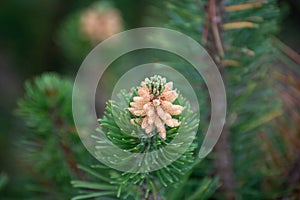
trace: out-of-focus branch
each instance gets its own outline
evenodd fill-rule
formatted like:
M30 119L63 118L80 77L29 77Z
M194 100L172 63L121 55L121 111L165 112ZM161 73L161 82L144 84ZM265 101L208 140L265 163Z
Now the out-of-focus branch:
M224 193L225 197L226 200L231 200L236 199L236 195L234 191L236 183L235 182L232 163L232 155L230 147L230 131L228 125L225 125L225 126L216 146L215 147L216 158L214 163L217 173L220 178L222 185L220 189L220 191Z
M287 56L297 63L298 64L300 65L300 54L298 53L290 47L281 41L277 38L274 37L273 39L275 46Z
M209 0L206 6L206 21L204 25L204 29L202 37L202 41L205 42L206 48L211 56L214 60L218 67L223 77L226 76L225 73L224 66L222 63L224 56L224 50L222 38L222 32L224 5L224 0ZM230 147L230 128L229 124L226 124L218 141L216 145L214 150L216 154L216 158L214 162L216 172L220 179L222 185L220 190L224 195L226 200L231 200L236 199L235 188L235 181L232 163L232 155Z

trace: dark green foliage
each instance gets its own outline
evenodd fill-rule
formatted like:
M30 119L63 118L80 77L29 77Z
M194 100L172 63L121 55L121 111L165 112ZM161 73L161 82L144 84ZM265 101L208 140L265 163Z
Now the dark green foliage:
M23 142L19 147L22 151L24 164L29 166L29 172L32 177L32 182L24 187L33 192L32 196L36 195L41 197L45 195L55 199L64 198L69 198L74 190L69 184L71 177L77 177L82 175L76 167L78 161L74 154L80 155L87 154L78 137L74 128L71 109L71 104L72 82L68 79L64 79L53 73L47 73L37 78L33 82L29 81L25 83L26 96L19 101L19 108L16 113L25 119L26 124L30 129L30 134L26 135ZM89 160L89 156L80 157L85 160Z
M8 174L2 173L0 175L0 191L3 190L3 189L6 185L9 179L7 175Z
M73 123L71 112L71 100L72 84L71 80L62 80L57 74L49 73L35 79L34 82L28 81L25 84L26 95L23 99L19 101L19 107L18 114L22 116L26 117L26 125L30 128L37 134L44 136L49 136L48 131L52 129L54 123L62 123L71 126Z
M180 31L185 34L186 34L196 40L200 40L200 32L201 32L203 28L204 17L204 9L205 1L189 0L179 1L173 0L169 0L165 2L165 8L169 17L166 25L164 26L167 28Z
M91 50L93 45L91 43L84 35L80 29L80 15L83 13L79 11L80 12L74 13L67 18L62 25L62 27L58 35L58 39L57 43L61 48L63 53L66 58L70 63L68 63L74 65L80 63L81 63L84 58L85 55Z

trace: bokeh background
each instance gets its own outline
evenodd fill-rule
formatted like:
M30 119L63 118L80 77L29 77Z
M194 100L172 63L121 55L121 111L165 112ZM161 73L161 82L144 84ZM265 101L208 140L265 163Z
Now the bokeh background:
M159 11L160 2L151 0L98 1L88 0L84 1L76 0L45 0L41 1L35 0L1 0L0 5L0 172L6 172L14 184L13 192L15 197L22 196L22 187L23 167L18 165L18 151L15 145L25 132L23 121L14 115L17 105L17 100L24 95L23 84L25 80L30 79L46 71L56 72L73 77L87 53L98 43L111 35L120 31L142 26L159 26L164 23L166 17L164 12ZM291 48L296 60L300 50L300 0L278 0L278 5L284 14L279 25L279 33L275 36ZM95 24L106 28L97 31Z

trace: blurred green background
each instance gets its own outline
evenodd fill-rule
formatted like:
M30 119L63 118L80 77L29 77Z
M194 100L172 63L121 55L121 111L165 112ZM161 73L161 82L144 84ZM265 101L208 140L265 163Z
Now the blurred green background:
M75 34L72 24L72 20L77 19L82 10L89 8L96 1L90 0L83 1L77 0L45 0L41 1L35 0L2 0L0 3L0 171L9 174L10 182L14 182L15 197L22 192L22 187L23 167L19 165L16 143L24 134L23 122L14 115L17 99L21 97L24 91L23 84L24 80L29 79L46 71L54 71L63 74L74 76L83 59L82 52L91 50L94 45L100 41L91 40ZM118 10L121 20L121 30L131 29L137 27L149 25L149 24L159 26L163 23L165 17L163 12L155 12L160 3L159 1L141 0L117 0L109 2L107 9L114 7ZM279 0L278 4L284 12L284 16L280 24L280 31L278 37L296 51L300 52L300 1L296 0ZM72 46L73 42L81 48L75 50ZM161 19L157 21L151 21L152 18ZM64 48L73 48L73 52L68 50Z

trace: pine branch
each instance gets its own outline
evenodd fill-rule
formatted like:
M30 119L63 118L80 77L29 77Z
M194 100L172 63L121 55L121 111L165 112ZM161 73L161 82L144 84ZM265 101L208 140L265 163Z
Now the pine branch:
M74 176L78 178L85 179L85 177L77 166L77 160L74 155L81 155L84 149L77 135L75 135L74 126L72 118L71 105L72 84L70 80L62 78L56 74L52 73L46 73L41 76L36 78L33 82L27 81L25 85L25 97L19 101L19 108L17 113L25 119L26 125L31 129L26 138L32 141L23 144L22 148L27 150L25 157L35 164L30 166L34 181L39 183L33 185L34 190L38 196L38 191L46 195L54 195L58 198L69 198L73 191L71 186L69 186L70 176ZM83 158L88 159L89 157L85 155ZM72 148L68 145L72 144Z
M216 152L216 157L214 161L214 165L216 169L216 173L219 175L221 183L222 183L220 190L224 194L225 198L229 200L236 199L235 189L236 185L235 178L234 180L235 175L234 175L232 163L233 163L232 155L230 145L230 133L229 129L228 124L225 124L225 127L224 127L221 135L214 149L215 154Z
M205 46L209 53L220 69L222 67L220 64L224 56L224 50L222 38L222 29L221 29L223 21L224 2L221 0L209 0L206 5L205 14L205 18L206 20L203 28L202 41L203 41Z
M257 31L254 29L261 25L262 20L257 20L251 21L250 11L255 9L256 13L262 12L260 13L266 14L262 11L266 5L271 7L272 3L261 1L237 4L238 3L225 6L225 1L219 0L209 0L207 4L206 13L206 23L203 29L204 38L207 38L206 48L218 67L227 87L231 90L227 94L230 104L235 95L233 91L238 87L238 83L234 83L232 76L235 74L230 71L232 70L224 67L233 66L240 66L244 68L252 68L251 63L258 62L254 59L259 59L261 55L255 53L257 52L250 49L244 47L250 45L251 41L260 41L263 34ZM217 174L219 174L222 185L220 191L222 191L226 199L237 199L237 194L235 190L237 186L235 174L233 170L233 157L231 148L231 127L233 126L229 120L226 123L218 142L215 147L216 158L215 163ZM248 29L252 29L254 33L252 38L248 36L247 41L242 41L243 36L249 34L245 32ZM261 51L259 43L255 43L258 45L252 47L259 52L267 52L268 50ZM237 108L229 108L230 112L233 112ZM235 38L238 34L242 38ZM239 48L234 47L236 44L240 46ZM269 30L267 28L261 32ZM247 84L246 80L242 81ZM250 84L250 79L247 83ZM262 120L260 123L264 123ZM255 74L254 70L252 73ZM240 111L235 111L239 113Z
M91 136L96 140L95 152L96 156L108 165L119 163L123 170L128 170L123 172L111 170L112 175L109 184L117 186L117 198L131 198L136 199L159 200L163 200L163 189L167 188L180 181L181 177L190 170L195 159L193 153L196 147L194 143L187 145L188 140L192 139L199 121L196 114L191 110L189 102L173 88L173 82L166 82L166 78L157 75L143 80L140 86L133 88L131 92L123 90L118 93L119 101L109 101L103 116L99 121L100 125L97 131L99 133ZM106 138L121 150L132 154L124 155L115 154L115 148L102 138ZM96 189L87 184L83 187L77 183L73 184L74 186L84 189L85 192L90 193L86 188ZM159 168L152 171L144 171L156 168L157 165ZM169 165L164 163L170 160L172 161ZM170 148L165 148L168 144ZM173 161L173 157L178 158Z
M227 199L234 199L245 194L257 199L263 199L265 194L256 194L261 191L258 188L263 181L259 170L257 171L258 177L251 178L241 175L247 170L247 163L258 161L259 152L256 143L251 140L261 125L280 115L278 110L264 105L266 101L260 100L271 96L263 80L267 73L262 63L267 61L268 43L264 42L266 35L274 30L269 26L274 25L273 17L263 10L265 5L274 5L265 1L249 2L230 1L238 4L225 6L225 0L207 0L206 11L202 12L202 2L191 0L176 1L169 0L168 7L173 18L170 28L182 27L183 31L199 38L199 27L203 21L201 14L205 13L202 29L202 40L211 56L217 65L229 90L228 94L230 105L230 119L226 124L220 139L215 148L216 159L214 160L215 168L222 182L221 193ZM218 180L207 176L210 167L196 168L191 171L195 161L194 154L197 145L191 145L182 156L169 165L158 170L148 173L138 173L120 172L101 165L94 168L77 167L77 162L73 152L73 144L69 142L68 138L73 129L70 117L65 115L63 109L59 109L61 105L70 105L67 99L69 94L64 94L64 90L60 88L61 82L52 77L38 82L36 89L31 88L30 101L23 104L23 111L28 117L28 125L33 128L35 133L45 140L45 144L52 142L46 152L57 145L62 153L61 157L70 170L64 171L64 175L70 171L81 179L85 179L81 170L95 178L94 182L78 180L72 181L73 186L81 189L82 193L72 199L108 198L139 199L160 200L165 198L167 192L178 190L175 186L184 181L183 189L187 194L178 194L173 198L182 199L208 199L219 186ZM195 116L189 109L189 105L181 95L170 108L171 112L178 112L182 106L188 107L176 118L164 112L156 115L155 120L145 120L146 116L153 116L149 109L144 115L140 107L142 95L134 99L139 92L137 88L131 92L120 92L121 103L110 101L107 105L105 114L100 120L101 126L92 137L98 142L95 148L101 158L112 163L110 147L101 141L102 136L108 139L115 145L127 152L144 153L159 150L165 146L179 134L182 143L198 122ZM145 129L147 134L154 130L160 130L147 139L136 137L135 133L141 133L140 128ZM165 152L159 157L154 157L151 161L159 162L163 159L167 160L171 157L173 152ZM144 156L135 156L134 161L138 170L141 163L146 163ZM125 124L126 131L120 127L112 113L112 108L116 111L121 123ZM162 87L152 87L152 95L156 96ZM184 136L178 133L178 126L181 119ZM263 16L267 16L266 21L270 20L271 24L263 23ZM122 156L114 155L114 159L118 158L122 161L126 161ZM181 142L175 145L177 150L183 147ZM148 105L157 106L162 102L153 102ZM190 79L194 78L194 72L189 72ZM255 9L254 16L250 14L250 9ZM235 174L233 170L234 165L238 170ZM201 175L195 172L202 168ZM56 85L57 91L53 90L52 85ZM228 66L240 66L233 69ZM58 187L66 187L63 183ZM210 113L203 107L204 112ZM130 106L131 113L127 113ZM266 60L260 61L263 56ZM244 144L238 145L241 140ZM253 98L257 103L252 103ZM50 90L44 88L50 86ZM199 187L199 179L202 179ZM196 78L195 82L200 85ZM250 148L252 152L247 152ZM45 166L41 167L43 171Z
M222 61L224 57L223 43L221 39L222 28L223 20L224 5L224 1L220 0L209 0L207 4L206 14L206 18L211 20L206 22L204 29L209 31L203 33L205 38L210 35L214 36L203 40L207 40L206 47L209 53L214 60L218 67L223 77L226 76L224 68ZM216 159L214 160L216 171L220 178L222 184L220 189L224 194L225 198L229 200L236 199L236 195L234 190L236 186L233 169L232 162L232 155L230 147L230 124L226 123L221 135L213 151L216 153Z

